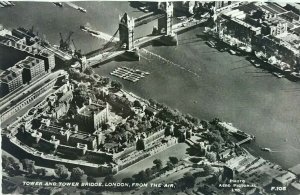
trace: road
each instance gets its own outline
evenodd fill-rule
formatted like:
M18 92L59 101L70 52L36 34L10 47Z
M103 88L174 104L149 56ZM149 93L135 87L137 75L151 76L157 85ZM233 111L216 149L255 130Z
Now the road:
M20 90L14 92L3 98L0 103L0 109L1 111L7 107L8 105L9 107L10 102L13 101L17 100L21 98L24 98L25 94L29 93L39 88L43 85L44 85L44 82L50 79L51 80L55 79L56 78L64 72L63 70L59 70L59 71L54 72L47 75L42 76L40 79L35 81L29 85L27 85Z
M18 119L17 118L22 116L29 110L37 104L43 100L49 95L55 91L54 89L49 89L29 104L22 109L18 111L16 112L18 113L16 113L6 120L2 122L1 127L1 128L5 128L9 125L13 123L13 122Z

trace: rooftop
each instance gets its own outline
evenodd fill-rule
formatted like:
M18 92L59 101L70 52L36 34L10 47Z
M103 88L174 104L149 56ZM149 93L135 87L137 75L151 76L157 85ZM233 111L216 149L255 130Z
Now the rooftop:
M24 65L25 68L29 68L33 67L42 61L40 59L29 56L27 57L23 60L17 63L20 64Z
M252 10L256 10L261 9L257 6L252 2L253 3L244 4L236 8L233 9L237 9L244 12L248 14L250 14L254 11Z
M96 139L96 137L90 134L88 134L81 132L75 132L77 133L72 133L70 136L70 138L75 138L81 140L88 141L92 141Z
M247 28L251 29L253 31L259 30L260 28L261 27L257 27L250 25L250 24L238 19L234 18L231 19L231 20L241 25L246 27Z
M300 183L298 182L293 182L291 185L292 187L300 191Z
M4 72L1 74L0 78L2 81L3 82L8 82L12 80L22 74L22 67L21 67L17 65L14 66L8 69Z
M296 177L293 173L289 172L287 172L283 174L276 177L275 180L276 180L281 183L285 183L293 180L297 178Z
M292 31L296 34L300 35L300 27L299 27L292 29Z
M300 164L299 164L295 166L290 168L289 171L299 176L300 176Z
M103 147L109 149L116 147L118 147L118 144L116 143L105 143Z
M45 50L41 50L39 53L39 55L46 57L48 57L55 54L51 53L49 50L43 49Z
M16 42L20 40L20 38L16 37L15 36L6 34L5 37L6 40L11 40Z
M297 14L291 11L287 11L289 12L286 12L280 15L284 15L295 20L299 20L300 16Z
M98 113L105 109L105 106L93 103L92 103L88 105L84 105L79 111L79 114L86 115L86 116L90 116L94 113Z
M278 17L269 17L271 18L266 18L263 22L269 25L276 25L281 23L285 23L284 24L288 22L282 18Z
M271 9L279 13L282 13L288 11L286 10L277 4L272 2L273 3L269 2L265 4Z
M59 102L64 102L69 100L73 94L73 92L71 91L69 91L65 93L59 98Z
M268 6L266 5L262 5L261 8L262 8L268 12L272 13L273 14L277 14L280 12L278 12L275 10L274 10Z
M300 37L294 34L288 33L284 33L286 34L277 35L276 37L283 41L287 42L296 48L298 48L300 45L299 46L300 42Z
M62 127L58 126L51 125L47 127L46 125L42 125L40 128L41 131L45 131L53 134L54 135L61 135L68 131L70 131L70 138L74 138L86 141L92 141L97 138L96 137L92 135L84 133L85 132L73 132L69 130Z

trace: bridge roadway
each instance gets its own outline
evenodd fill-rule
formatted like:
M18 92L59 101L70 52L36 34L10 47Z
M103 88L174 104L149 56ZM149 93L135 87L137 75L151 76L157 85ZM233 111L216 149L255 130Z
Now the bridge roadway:
M98 64L104 63L112 59L125 53L127 51L125 50L118 50L114 51L108 51L103 53L95 54L93 55L94 52L90 52L90 56L91 57L87 56L87 66L94 66ZM174 34L180 34L186 31L196 27L201 24L207 21L207 19L203 19L199 20L192 18L191 19L187 19L187 20L173 25L173 30ZM149 35L138 39L134 41L135 48L139 48L152 41L160 38L164 36L164 34L160 34L158 35Z
M135 19L135 21L134 19L135 23L134 26L137 27L150 22L154 20L159 19L165 17L165 15L160 13L150 12L152 13L147 14Z

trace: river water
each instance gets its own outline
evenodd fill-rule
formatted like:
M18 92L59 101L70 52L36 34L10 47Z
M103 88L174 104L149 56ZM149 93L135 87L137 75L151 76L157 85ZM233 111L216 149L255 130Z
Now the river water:
M250 152L280 164L286 169L300 162L300 83L295 83L285 79L278 79L267 72L252 66L244 57L234 56L226 52L221 53L214 49L208 47L200 37L204 29L198 28L178 36L179 45L175 47L148 47L140 50L141 58L140 62L120 62L112 61L95 69L98 74L111 77L122 82L125 89L145 98L152 98L171 107L200 118L207 119L218 117L225 121L231 122L238 128L256 136L256 141L252 144L246 145ZM79 30L79 25L89 25L93 28L112 35L117 29L119 16L127 11L130 16L136 17L143 14L132 8L125 2L75 2L87 10L86 15L70 7L59 8L50 3L31 3L17 2L15 7L0 10L0 23L10 29L21 26L29 28L33 25L40 35L44 35L53 44L59 44L59 32L66 36L70 30L74 32L73 38L77 47L86 52L99 48L105 43ZM115 68L121 66L136 68L150 72L150 75L135 83L122 80L109 75ZM150 34L153 23L137 29L137 36ZM270 147L274 152L267 153L260 151L259 147Z

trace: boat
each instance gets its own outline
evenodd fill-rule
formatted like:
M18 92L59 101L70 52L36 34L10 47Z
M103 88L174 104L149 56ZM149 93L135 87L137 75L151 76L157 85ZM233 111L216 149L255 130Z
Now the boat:
M250 60L250 61L254 66L258 68L258 67L262 66L253 59Z
M273 76L274 75L279 78L283 78L281 77L285 76L277 72L273 72Z
M262 151L270 152L273 151L269 148L261 148Z
M253 65L258 68L258 67L262 66L260 64L256 63L253 64Z
M0 3L3 7L7 7L8 5L5 1L1 1Z
M88 28L86 26L80 25L80 29L84 31L88 31Z
M207 42L206 42L208 46L212 47L213 48L217 47L216 46L214 42L213 41L209 41Z
M295 81L299 81L300 79L300 72L291 72L288 76L292 77L290 78L293 79Z
M236 55L237 53L237 52L231 49L229 49L229 53L233 55Z
M178 18L178 19L182 21L185 20L186 20L187 17L185 16L176 17Z
M100 35L100 33L95 31L89 30L88 31L89 33L95 35Z
M63 4L60 2L53 2L53 4L59 7L63 7Z
M77 10L79 10L81 12L86 13L87 11L87 10L81 7L78 7Z

